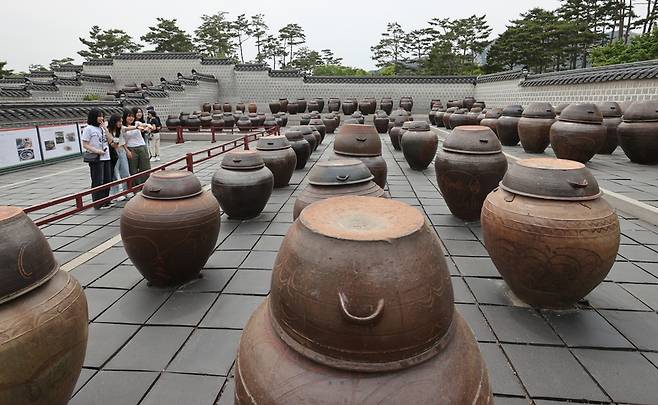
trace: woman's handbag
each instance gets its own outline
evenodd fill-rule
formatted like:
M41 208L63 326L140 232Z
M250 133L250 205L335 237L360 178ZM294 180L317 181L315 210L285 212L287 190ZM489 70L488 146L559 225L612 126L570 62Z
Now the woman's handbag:
M92 152L85 151L83 155L83 162L88 163L96 162L100 161L100 155L95 153L90 153Z

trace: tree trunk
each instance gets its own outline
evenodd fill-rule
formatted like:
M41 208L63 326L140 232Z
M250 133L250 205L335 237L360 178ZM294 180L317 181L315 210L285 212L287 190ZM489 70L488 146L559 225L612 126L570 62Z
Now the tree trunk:
M658 5L658 0L654 0L653 3L651 12L650 17L650 21L648 25L648 32L650 32L653 30L653 26L655 22L656 18L656 9Z
M618 39L620 42L623 38L624 29L625 15L625 8L626 10L625 0L621 0L623 1L619 1L618 18Z
M633 1L629 0L628 17L625 34L624 35L624 43L628 45L628 41L631 27L631 21L633 10Z

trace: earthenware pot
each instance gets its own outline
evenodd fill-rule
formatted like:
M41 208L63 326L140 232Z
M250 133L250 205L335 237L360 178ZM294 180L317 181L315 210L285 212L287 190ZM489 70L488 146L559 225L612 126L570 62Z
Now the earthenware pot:
M642 102L636 102L630 105L623 115L623 121L618 127L618 134L619 144L632 162L643 164L653 164L658 163L658 102L654 101L646 101Z
M257 142L256 148L263 159L265 166L272 172L274 179L274 188L280 188L288 185L296 167L297 162L296 153L292 148L290 143L284 135L278 135L274 136L268 136L259 138Z
M522 117L519 121L518 126L518 133L521 144L525 151L531 153L543 153L546 148L550 143L550 129L555 121L555 114L551 104L544 102L535 102L530 104L524 109Z
M286 131L284 135L288 140L292 148L296 155L296 169L300 169L304 168L307 162L312 151L311 145L305 138L300 130L293 128L289 129L291 130Z
M336 112L340 111L341 107L341 103L340 99L336 98L329 98L328 103L328 111L331 112Z
M436 134L430 130L429 123L422 121L409 121L409 125L408 130L403 133L401 137L400 143L405 159L412 170L417 170L421 171L426 169L435 157L438 145L438 138Z
M281 102L279 101L273 101L269 103L269 107L272 114L276 114L280 112L281 110Z
M497 121L497 129L496 133L502 145L509 146L515 146L519 143L518 124L522 116L523 108L519 105L509 105L503 109L502 116Z
M222 108L223 112L228 113L232 112L232 107L230 103L225 102L224 104L223 102Z
M617 102L604 102L597 104L597 107L602 114L603 118L603 125L606 129L606 141L601 149L596 153L603 154L612 154L616 149L618 145L618 138L617 129L622 120L621 108Z
M307 108L307 101L303 98L298 98L297 101L298 113L302 113L306 112Z
M558 119L551 127L550 132L550 142L556 157L585 163L591 159L604 145L606 141L606 129L602 124L603 118L599 110L594 104L588 103L572 104L563 110Z
M393 100L389 97L384 97L380 102L380 108L385 111L388 115L390 115L393 109Z

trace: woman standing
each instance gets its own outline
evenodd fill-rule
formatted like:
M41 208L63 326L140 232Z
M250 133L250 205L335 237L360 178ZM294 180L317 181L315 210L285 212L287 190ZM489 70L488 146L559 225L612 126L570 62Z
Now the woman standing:
M84 156L84 161L88 163L90 168L91 188L94 188L112 181L112 176L109 146L110 141L109 134L105 129L104 115L103 112L96 108L92 108L88 114L87 125L83 130L81 137L82 145L86 152ZM105 198L109 196L109 188L104 190L92 193L92 201L96 201ZM93 205L95 209L100 209L109 208L111 204L109 201L102 204Z
M124 138L128 150L126 152L129 164L129 171L131 175L150 169L149 154L146 148L146 145L140 130L146 130L145 124L135 122L135 117L132 111L126 110L123 115L123 124L120 131ZM133 185L143 184L146 180L144 175L134 180Z
M147 114L148 116L148 124L150 124L152 128L151 130L149 142L150 149L151 161L160 161L160 131L162 127L161 121L154 110L148 110Z
M108 130L113 140L113 144L111 145L115 151L117 158L113 171L113 181L125 178L130 176L127 154L128 150L126 146L124 137L121 133L122 123L122 116L118 114L113 114L108 121ZM127 184L114 185L109 193L114 194L127 189ZM125 200L127 196L121 196L115 199L121 201Z
M147 123L145 119L144 114L142 109L138 107L133 107L132 112L135 118L136 125L143 124L140 127L140 132L144 140L147 151L150 153L149 140L150 133L151 127ZM151 157L149 153L149 157Z

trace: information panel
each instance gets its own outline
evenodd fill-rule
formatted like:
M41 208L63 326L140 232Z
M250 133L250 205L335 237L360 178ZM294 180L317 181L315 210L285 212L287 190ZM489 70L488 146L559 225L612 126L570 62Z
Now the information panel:
M16 129L0 129L0 169L15 166L39 162L41 162L42 158L39 146L39 141L36 128L32 128Z
M79 139L78 128L76 124L63 124L65 125L45 126L39 126L39 137L41 141L41 148L44 160L48 160L56 158L78 154L80 153L80 143Z

